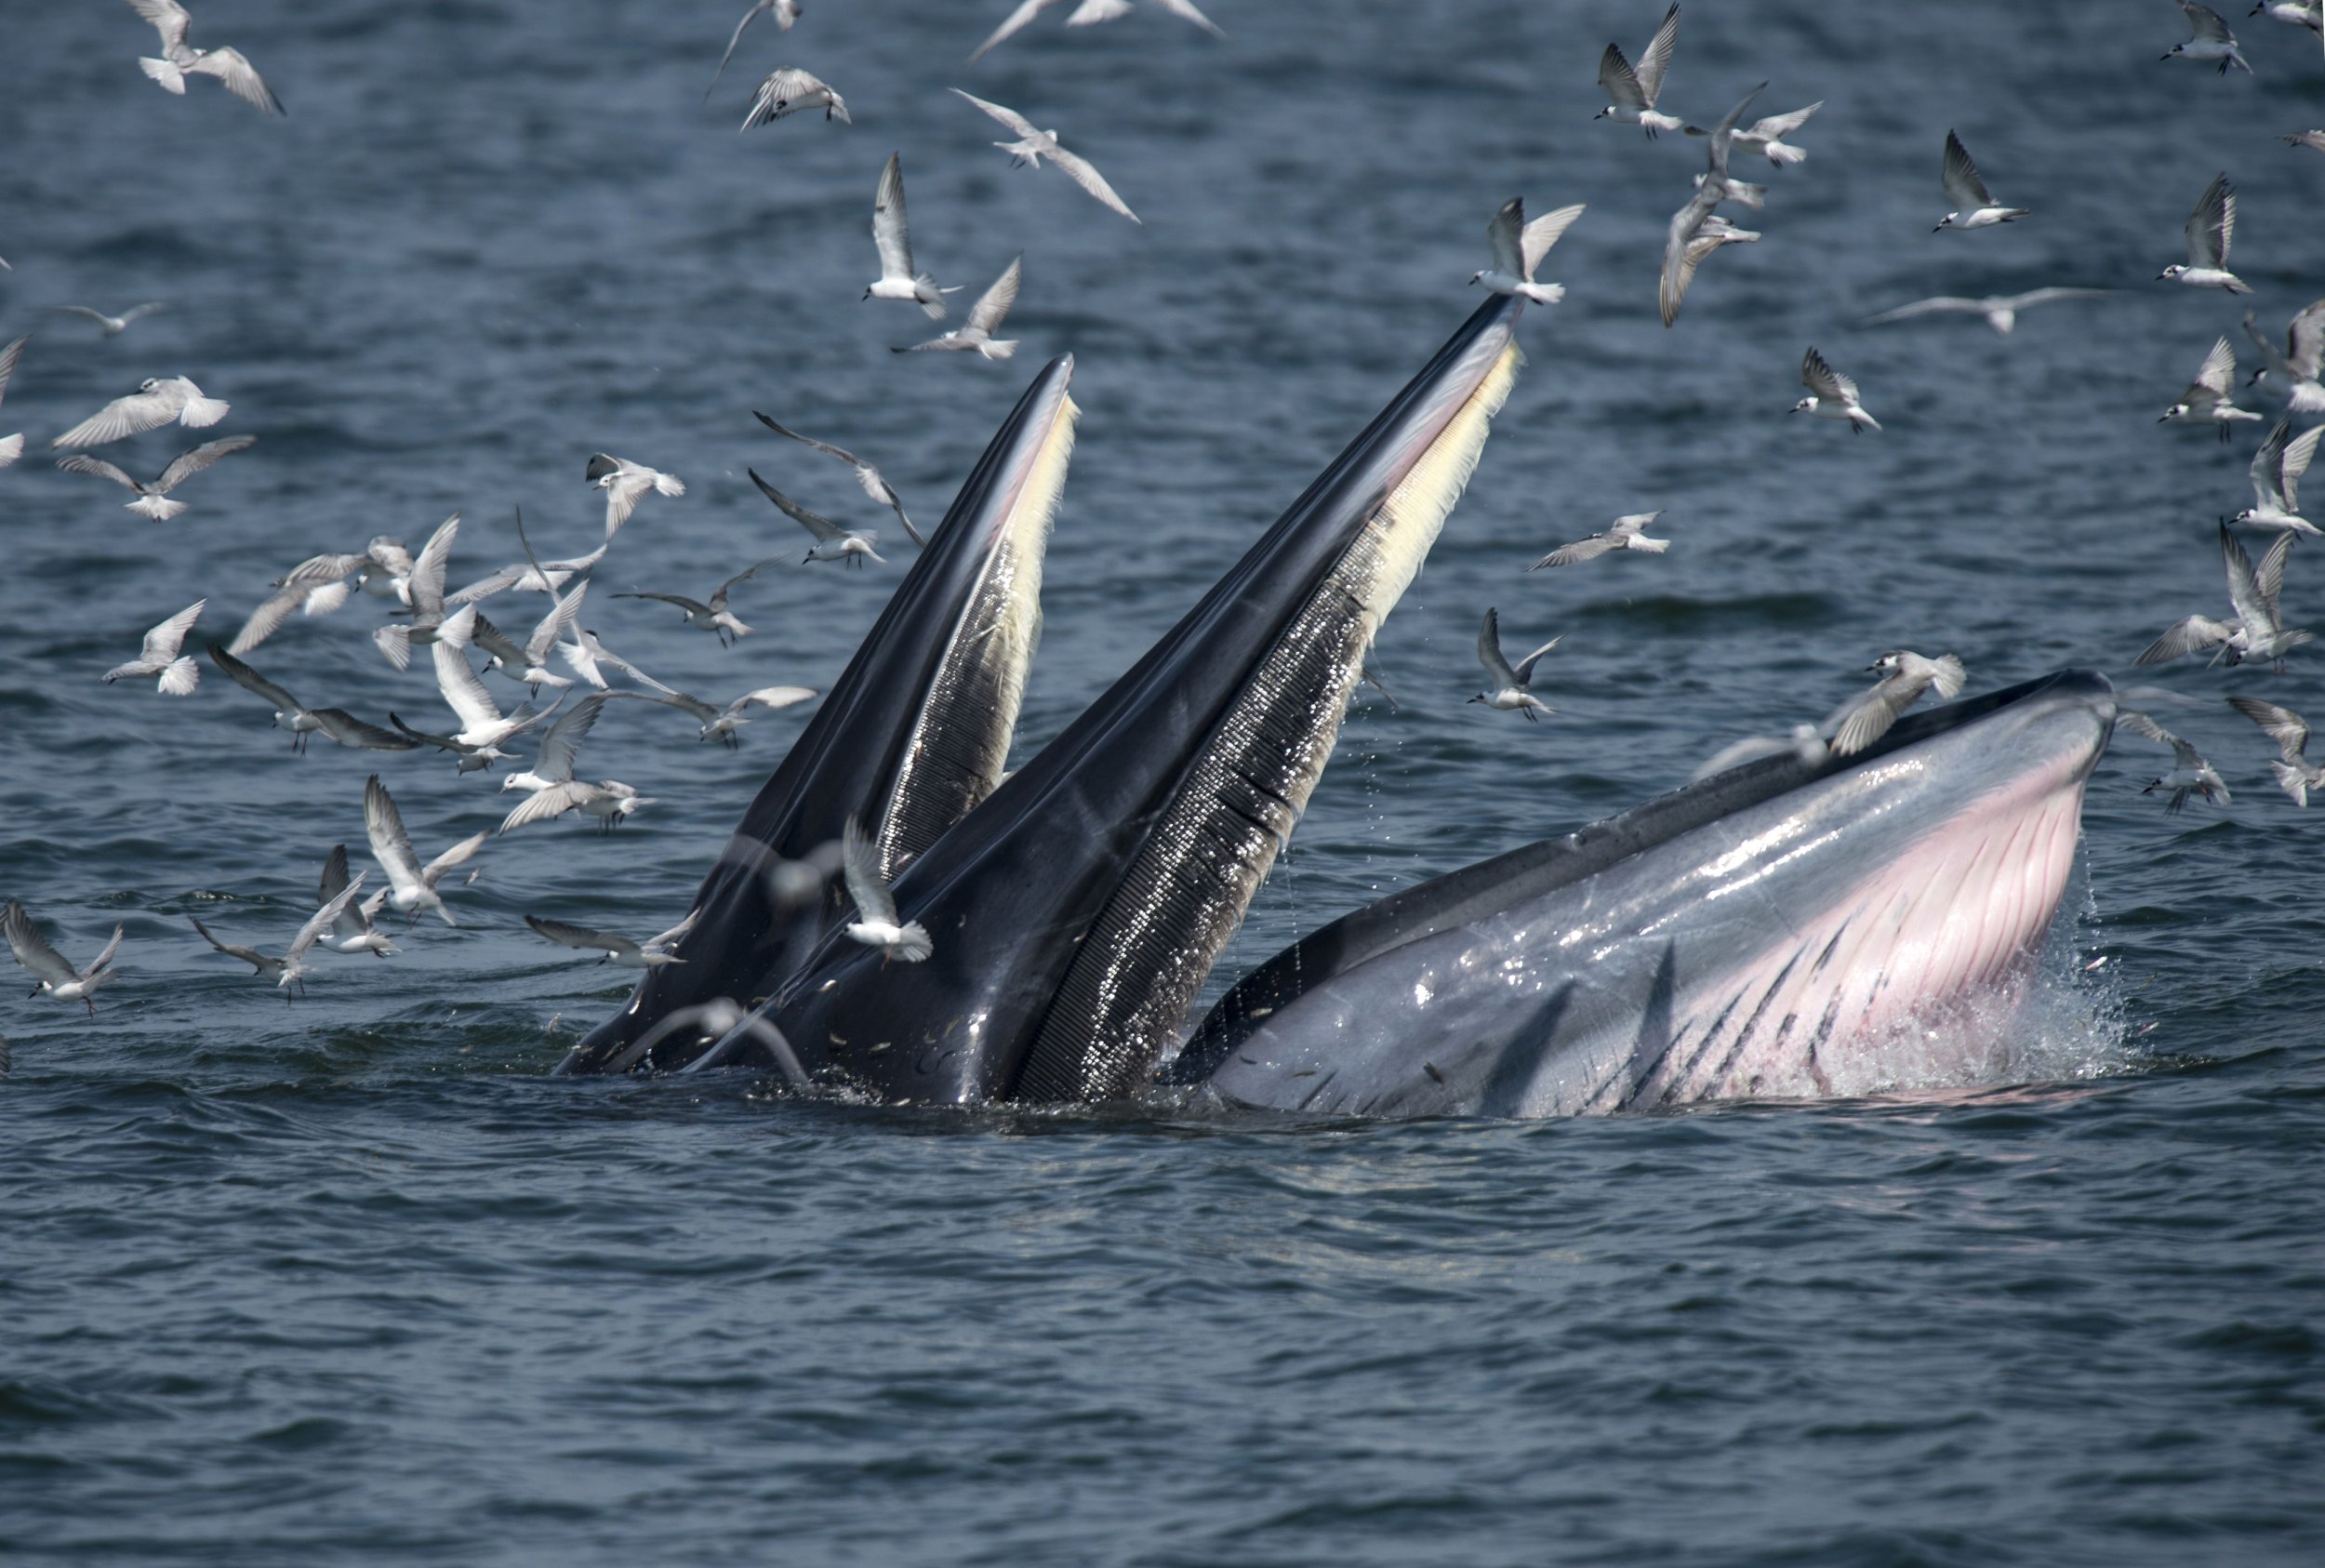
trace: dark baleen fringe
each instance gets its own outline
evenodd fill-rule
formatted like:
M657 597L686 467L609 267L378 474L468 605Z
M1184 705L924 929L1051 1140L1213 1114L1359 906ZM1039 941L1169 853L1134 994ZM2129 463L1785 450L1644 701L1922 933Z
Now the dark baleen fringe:
M1182 1030L1186 1013L1294 828L1334 748L1348 701L1375 629L1411 580L1475 467L1493 415L1508 394L1521 356L1512 346L1317 587L1207 741L1096 920L1089 926L1029 1051L1012 1096L1028 1102L1117 1099L1147 1078Z
M891 881L921 853L991 792L1003 774L1041 624L1040 591L1046 546L1063 490L1079 410L1070 398L1033 468L1009 504L1003 529L961 617L904 748L893 791L878 828L884 874Z

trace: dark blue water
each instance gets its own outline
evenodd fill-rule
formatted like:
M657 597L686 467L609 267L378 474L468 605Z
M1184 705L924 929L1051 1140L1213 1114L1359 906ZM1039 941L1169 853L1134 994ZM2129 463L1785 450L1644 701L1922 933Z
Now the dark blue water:
M1522 327L1532 359L1466 499L1378 649L1402 714L1361 698L1334 766L1223 973L1380 891L1607 814L1671 784L1727 737L1821 715L1887 646L1960 652L1983 688L2075 662L2115 671L2170 619L2225 608L2212 520L2243 503L2250 446L2154 423L2241 303L2154 283L2203 183L2225 168L2244 196L2234 261L2268 331L2319 292L2325 159L2273 139L2325 121L2325 63L2311 34L2237 16L2257 79L2157 60L2183 34L2172 7L1690 5L1667 100L1707 120L1763 77L1769 112L1825 99L1749 246L1715 256L1669 333L1654 317L1654 258L1701 144L1590 123L1600 48L1644 44L1655 6L1216 4L1223 44L1153 12L1070 33L1055 14L972 69L959 63L1005 6L818 2L788 37L759 22L710 104L700 93L739 5L210 2L193 40L243 47L292 111L272 123L199 80L180 101L139 76L153 36L124 6L7 7L0 101L0 337L37 333L0 416L34 451L0 478L0 879L81 962L124 922L123 974L96 1013L0 995L0 1556L21 1562L2292 1563L2325 1560L2325 926L2316 892L2325 826L2270 790L2265 741L2217 700L2231 690L2318 709L2318 674L2165 669L2148 703L2221 764L2237 799L2172 819L2138 790L2166 759L2128 742L2095 776L2052 1006L2015 1027L2020 1083L1912 1086L1885 1099L1526 1125L1224 1123L1157 1111L908 1114L777 1102L746 1083L566 1083L542 1075L627 989L529 935L526 911L647 932L668 925L801 717L764 717L729 756L646 704L615 705L584 755L659 800L614 840L565 822L492 843L478 881L390 962L335 957L295 1005L201 946L185 919L272 948L297 925L331 844L362 846L361 780L382 770L426 854L497 820L507 801L432 756L292 755L257 701L215 676L186 703L95 679L196 594L222 636L289 564L466 513L456 578L514 560L513 505L549 552L585 551L600 531L583 460L604 448L683 475L684 499L649 498L598 573L592 624L647 670L707 697L834 677L901 570L781 567L737 592L754 634L730 653L620 589L693 591L801 537L750 490L745 465L845 520L879 525L842 471L764 433L753 406L870 456L931 522L1040 360L1070 350L1084 410L1023 736L1038 745L1167 626L1455 325L1496 204L1591 204L1545 271L1572 292ZM46 438L147 376L181 374L228 400L258 446L189 483L179 522L144 524L112 486L48 466ZM1024 250L1016 363L888 354L923 325L905 307L863 302L871 185L900 148L921 261L972 294ZM381 664L365 605L287 629L252 660L312 702L440 717L427 677ZM1057 126L1147 219L1133 228L1049 172L1011 171L955 83ZM1540 727L1464 706L1486 604L1518 642L1559 632ZM1904 299L2061 283L2124 292L2030 314L2007 340L1971 319L1860 327ZM2027 222L1933 236L1948 126ZM777 62L817 70L856 114L735 134L755 79ZM1660 505L1673 552L1522 577L1550 544ZM1810 342L1862 382L1880 436L1783 417ZM113 340L42 306L172 304ZM2314 625L2325 592L2296 552L2285 607ZM160 432L103 453L145 474L179 448Z

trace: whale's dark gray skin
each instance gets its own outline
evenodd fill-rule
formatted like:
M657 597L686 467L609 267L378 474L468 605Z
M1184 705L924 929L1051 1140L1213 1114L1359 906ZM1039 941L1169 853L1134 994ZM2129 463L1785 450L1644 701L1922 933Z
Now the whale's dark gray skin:
M675 950L683 962L648 971L628 1005L578 1043L557 1070L583 1074L684 1067L711 1043L690 1031L657 1028L663 1019L725 997L750 1007L773 993L840 912L836 891L798 864L839 838L850 815L868 825L892 877L991 791L1003 773L1038 631L1043 557L1071 450L1076 409L1069 395L1072 359L1054 359L1019 399L844 672L762 791L696 897L701 918Z
M1948 1031L1949 1015L2013 993L2038 956L2074 859L2083 785L2110 736L2116 706L2104 676L2071 671L1906 720L1867 753L1809 764L1788 752L1705 780L1579 833L1530 846L1402 892L1323 928L1244 978L1197 1029L1171 1074L1234 1105L1360 1115L1473 1114L1526 1117L1648 1108L1707 1098L1861 1093L1887 1085L1894 1052L1993 1051L2001 1034L1990 1014Z
M904 869L893 886L902 919L925 924L936 950L926 963L898 963L834 930L764 1010L817 1081L888 1099L927 1102L1057 1101L1115 1098L1144 1081L1181 1032L1187 1009L1295 822L1331 750L1365 648L1425 556L1468 477L1521 358L1511 339L1521 302L1501 297L1485 303L1202 602L1058 737ZM738 1032L699 1066L755 1061L755 1046Z

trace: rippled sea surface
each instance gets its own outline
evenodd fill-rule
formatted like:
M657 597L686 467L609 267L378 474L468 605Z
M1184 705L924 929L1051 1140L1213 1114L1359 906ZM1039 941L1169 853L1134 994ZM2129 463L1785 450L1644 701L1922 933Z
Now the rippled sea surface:
M1706 122L1762 78L1770 113L1824 100L1746 246L1708 261L1673 331L1654 317L1654 260L1703 144L1591 121L1600 49L1644 45L1656 6L1216 1L1217 42L1149 7L1107 28L1041 23L964 68L1004 4L817 0L788 36L760 20L708 103L702 90L742 1L207 0L193 42L240 46L291 109L271 122L200 80L179 100L139 75L153 36L125 6L10 6L0 82L0 338L35 332L0 417L33 450L0 480L0 882L82 963L123 923L122 973L96 1011L0 994L0 1558L31 1563L2176 1563L2325 1561L2324 822L2271 790L2265 743L2220 696L2325 706L2313 649L2286 671L2142 671L2149 706L2221 764L2236 800L2168 817L2140 788L2167 759L2127 739L2093 777L2053 1007L2016 1030L2022 1083L1547 1124L1224 1122L1155 1110L909 1114L780 1102L748 1082L551 1082L547 1070L628 988L525 931L527 911L646 933L668 924L802 717L764 716L730 755L644 703L609 710L588 754L659 801L613 839L566 821L489 844L479 878L388 962L335 955L293 1004L193 934L280 948L335 843L363 854L362 779L382 772L425 854L496 822L506 801L432 755L292 754L259 703L216 675L183 703L95 678L196 595L222 637L296 560L464 514L457 581L517 558L512 509L553 555L600 536L583 460L607 449L684 476L684 498L649 498L597 574L591 623L644 668L705 697L835 678L910 552L837 467L766 434L752 407L868 455L932 523L1030 373L1071 351L1085 419L1056 542L1024 744L1049 737L1182 611L1456 325L1497 203L1590 204L1545 270L1572 292L1522 325L1530 363L1466 498L1378 647L1399 714L1369 696L1222 975L1379 892L1611 813L1669 786L1727 737L1822 714L1888 646L1960 653L1982 689L2074 663L2113 672L2177 616L2225 609L2212 520L2242 504L2254 429L2227 447L2157 417L2239 315L2244 302L2154 282L2201 186L2225 168L2243 193L2234 262L2268 332L2325 288L2325 158L2274 139L2325 121L2317 38L2232 8L2257 77L2157 60L2184 32L2172 6L1690 4L1666 101ZM187 374L259 444L186 485L181 520L148 525L106 484L51 467L46 438L147 377ZM1016 362L889 354L923 326L904 306L863 302L871 186L900 149L920 260L969 297L1023 249ZM887 568L775 567L736 594L754 634L729 652L626 589L691 591L803 539L750 489L745 465L893 546ZM283 631L252 661L312 703L441 718L428 677L380 661L376 600ZM1134 228L1047 171L1012 171L955 83L1057 126L1145 218ZM1486 605L1522 646L1559 631L1538 727L1466 706ZM2009 339L1960 317L1869 329L1864 316L1918 297L2050 284L2122 291L2030 313ZM758 76L789 62L831 80L855 114L735 133ZM1933 235L1947 127L2027 222ZM1861 381L1883 434L1785 418L1809 343ZM1523 576L1550 544L1660 506L1672 552ZM171 304L114 339L44 306ZM2325 618L2325 582L2296 552L2284 599L2295 624ZM164 431L104 449L142 477L186 439Z

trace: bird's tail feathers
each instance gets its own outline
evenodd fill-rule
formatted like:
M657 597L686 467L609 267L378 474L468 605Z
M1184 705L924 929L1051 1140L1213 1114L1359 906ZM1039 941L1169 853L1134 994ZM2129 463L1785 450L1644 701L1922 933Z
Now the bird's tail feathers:
M188 509L185 503L159 496L148 496L127 504L127 509L158 522L166 521Z
M1013 356L1019 344L1019 340L991 340L980 346L979 352L989 360L1004 360Z
M182 96L185 90L183 74L179 68L166 60L141 56L139 62L145 74L169 92Z
M189 428L208 428L222 420L230 410L231 405L223 400L204 396L189 398L179 417L180 424Z
M2280 761L2269 764L2273 775L2279 787L2301 806L2305 807L2307 801L2307 776L2304 770Z

